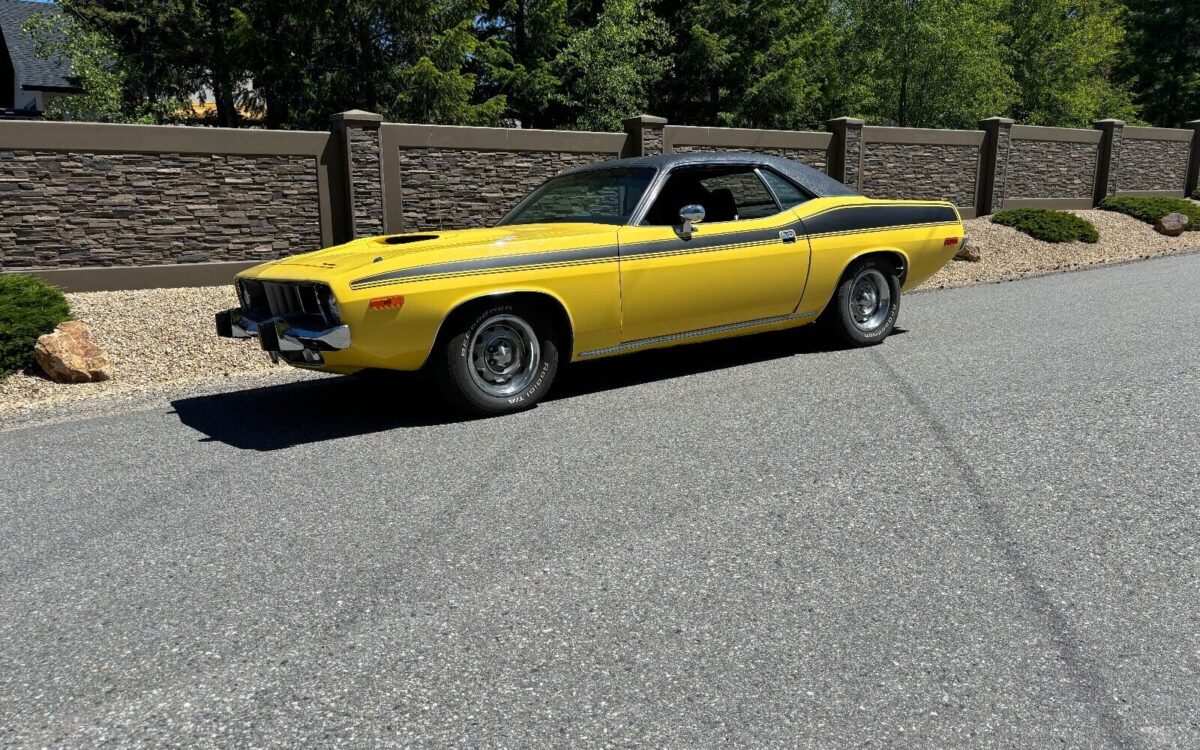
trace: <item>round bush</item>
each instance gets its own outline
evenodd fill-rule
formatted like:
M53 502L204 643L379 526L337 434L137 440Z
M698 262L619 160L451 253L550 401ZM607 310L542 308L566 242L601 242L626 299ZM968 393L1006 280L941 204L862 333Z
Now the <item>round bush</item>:
M1072 213L1052 210L1027 208L1002 211L993 215L991 219L993 223L1009 226L1042 241L1057 243L1075 241L1094 243L1099 240L1099 233L1092 223Z
M1178 198L1136 196L1138 197L1108 197L1101 203L1100 208L1125 214L1151 224L1169 213L1179 213L1188 217L1187 231L1200 231L1200 206L1187 200Z
M58 324L70 318L70 309L67 301L60 290L36 277L17 274L0 274L0 379L18 370L35 367L34 345L39 336L52 332Z

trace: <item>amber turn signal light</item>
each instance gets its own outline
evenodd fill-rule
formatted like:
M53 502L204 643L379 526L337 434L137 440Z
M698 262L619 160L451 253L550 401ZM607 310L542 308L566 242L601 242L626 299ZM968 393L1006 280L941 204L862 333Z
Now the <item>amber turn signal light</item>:
M950 237L945 239L944 245L947 246L958 244L959 240L957 237Z
M395 295L385 297L370 299L369 306L370 310L398 309L403 306L405 299L403 295Z

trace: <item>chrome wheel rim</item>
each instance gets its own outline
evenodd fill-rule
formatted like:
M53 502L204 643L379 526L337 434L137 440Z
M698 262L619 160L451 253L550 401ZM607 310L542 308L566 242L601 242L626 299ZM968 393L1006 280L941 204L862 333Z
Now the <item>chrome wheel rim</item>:
M475 331L470 344L470 372L474 383L483 392L493 397L504 398L521 392L532 382L540 364L540 347L536 334L528 323L518 317L502 314L486 319Z
M886 277L877 269L868 269L859 273L852 281L848 304L851 319L856 328L863 332L872 332L880 328L888 318L892 307L892 300L890 286Z

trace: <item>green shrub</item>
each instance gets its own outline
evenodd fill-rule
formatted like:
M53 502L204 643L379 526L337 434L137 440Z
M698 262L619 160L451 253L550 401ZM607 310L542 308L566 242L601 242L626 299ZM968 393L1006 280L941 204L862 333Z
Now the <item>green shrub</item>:
M1045 209L1024 208L1001 211L992 216L992 222L1014 228L1037 239L1054 243L1076 241L1095 243L1099 238L1099 233L1092 223L1072 213Z
M16 274L0 274L0 379L18 370L35 366L34 345L39 336L53 331L58 324L70 318L70 311L68 303L61 291L36 277Z
M1101 203L1100 208L1125 214L1151 224L1155 223L1160 218L1171 213L1181 213L1188 217L1187 231L1200 231L1200 207L1184 199L1164 197L1140 197L1108 197Z

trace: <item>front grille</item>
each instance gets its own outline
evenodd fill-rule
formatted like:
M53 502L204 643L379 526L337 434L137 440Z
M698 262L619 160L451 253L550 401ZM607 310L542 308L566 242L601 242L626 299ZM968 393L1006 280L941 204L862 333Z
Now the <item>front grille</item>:
M312 325L315 320L327 326L338 324L326 303L328 291L326 285L308 282L282 282L239 279L238 284L242 311L251 317L260 320L279 317L294 323Z

